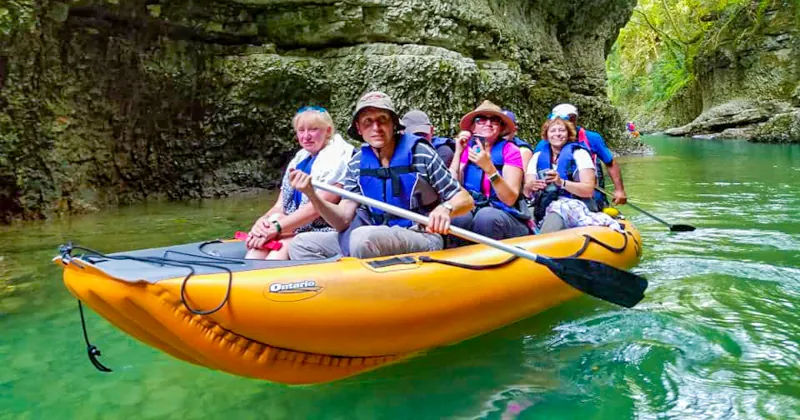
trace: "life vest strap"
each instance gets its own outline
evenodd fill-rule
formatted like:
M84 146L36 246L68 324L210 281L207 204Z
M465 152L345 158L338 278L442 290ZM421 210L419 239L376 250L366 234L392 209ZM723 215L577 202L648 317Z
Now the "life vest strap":
M402 175L416 172L411 164L410 166L398 167L384 167L372 169L361 169L360 171L362 176L369 176L381 179L392 179L392 188L394 196L400 196L401 192L401 186L400 175Z

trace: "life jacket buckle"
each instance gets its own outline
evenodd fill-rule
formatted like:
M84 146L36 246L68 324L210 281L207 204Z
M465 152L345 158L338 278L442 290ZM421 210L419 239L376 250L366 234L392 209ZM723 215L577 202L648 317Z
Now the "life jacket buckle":
M392 177L392 173L390 169L391 168L385 168L381 168L375 169L375 174L378 178L387 179Z

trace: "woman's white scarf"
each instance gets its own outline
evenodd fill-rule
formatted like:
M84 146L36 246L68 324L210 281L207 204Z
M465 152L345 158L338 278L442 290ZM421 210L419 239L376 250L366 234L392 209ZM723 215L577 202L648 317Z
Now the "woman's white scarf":
M346 174L347 164L351 159L354 147L345 141L339 134L335 134L328 144L319 153L312 166L310 176L316 181L332 184L341 182ZM296 154L289 164L287 169L293 169L311 154L306 150L301 148Z
M310 174L313 180L330 184L342 183L347 171L347 167L352 157L354 147L345 141L338 133L328 143L318 154L312 166ZM289 163L282 182L283 206L285 214L292 214L299 206L295 205L293 198L294 189L291 188L288 177L289 171L296 168L301 162L311 155L307 150L301 148ZM321 218L296 230L296 232L311 230L331 230ZM308 197L303 193L300 205L308 203Z

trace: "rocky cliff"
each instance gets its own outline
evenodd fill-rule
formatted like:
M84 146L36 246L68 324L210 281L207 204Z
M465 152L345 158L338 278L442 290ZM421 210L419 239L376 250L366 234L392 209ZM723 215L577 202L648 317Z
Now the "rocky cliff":
M604 59L635 4L634 0L580 0L565 4L538 0L312 0L240 0L226 1L88 0L67 2L20 0L0 8L0 213L1 217L39 217L52 211L78 211L108 204L130 203L151 197L182 199L222 195L245 188L273 186L286 159L296 150L289 121L297 108L308 104L328 107L343 132L359 94L376 88L391 93L401 111L419 107L430 114L441 133L454 134L460 116L487 98L516 111L524 138L534 138L551 105L567 100L581 107L583 124L601 130L618 150L635 146L624 142L620 117L605 97Z
M701 51L694 63L696 79L679 94L673 97L665 109L665 122L682 126L665 131L673 135L693 135L708 138L745 138L761 142L800 142L800 7L796 0L761 0L752 2L719 20L714 30L708 32Z

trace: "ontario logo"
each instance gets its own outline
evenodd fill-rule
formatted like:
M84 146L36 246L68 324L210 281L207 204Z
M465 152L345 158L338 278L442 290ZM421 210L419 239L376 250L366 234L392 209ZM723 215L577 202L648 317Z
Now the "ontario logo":
M322 292L324 288L318 281L312 280L301 280L303 281L285 282L277 282L269 284L264 293L266 298L274 301L283 302L299 301L311 298Z

